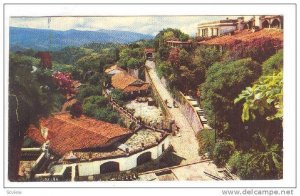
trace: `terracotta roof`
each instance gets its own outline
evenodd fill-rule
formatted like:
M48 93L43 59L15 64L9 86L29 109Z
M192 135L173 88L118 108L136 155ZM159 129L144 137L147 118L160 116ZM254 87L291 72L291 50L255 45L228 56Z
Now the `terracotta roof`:
M90 148L101 147L111 144L112 139L116 139L127 135L131 133L128 129L121 127L118 125L105 122L90 118L83 115L79 118L73 118L67 113L60 113L49 117L49 118L40 120L40 125L41 129L45 128L49 129L46 138L43 137L40 130L33 126L28 129L27 134L29 137L38 143L41 144L48 140L50 141L50 149L59 155L63 155L66 153L74 150Z
M167 41L167 43L171 43L184 44L190 44L193 42L191 40L185 41L184 41L171 40Z
M111 66L105 70L105 73L108 73L112 71L117 70L124 72L125 70L116 65L112 65L114 66Z
M113 87L124 91L125 92L129 92L141 90L145 90L149 88L149 84L128 74L129 73L122 72L117 74L116 73L113 77L112 75L112 85Z
M154 49L152 48L145 48L144 51L146 53L153 53L154 51Z
M139 86L135 86L131 85L128 86L124 89L122 90L125 92L130 92L142 90L147 90L148 89L150 85L147 83L145 83Z
M212 45L222 45L229 46L242 42L251 42L256 39L261 38L271 38L276 40L283 41L283 32L277 29L266 29L266 28L256 32L252 32L249 30L244 30L239 32L235 32L237 33L233 35L227 35L219 37L214 38L207 40L199 42L199 44Z

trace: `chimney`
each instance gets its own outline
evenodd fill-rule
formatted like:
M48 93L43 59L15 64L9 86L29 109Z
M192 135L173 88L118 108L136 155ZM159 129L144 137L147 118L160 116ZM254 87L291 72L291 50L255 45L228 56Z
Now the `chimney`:
M44 139L47 139L48 133L48 128L47 127L43 127L42 125L40 132L41 130L41 134Z

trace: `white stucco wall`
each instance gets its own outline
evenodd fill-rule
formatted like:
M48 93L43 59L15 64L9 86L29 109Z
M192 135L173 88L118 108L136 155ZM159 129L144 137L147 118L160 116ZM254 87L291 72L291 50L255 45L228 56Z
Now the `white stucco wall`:
M221 26L219 30L220 30L220 35L228 33L233 31L236 30L236 26Z
M203 37L204 36L202 32L202 30L207 30L207 35L208 37L222 35L233 31L236 30L236 26L230 25L226 26L216 26L206 27L200 28L198 27L199 36Z
M147 152L151 152L151 157L153 160L159 158L162 154L162 146L164 143L165 149L165 150L169 147L170 143L169 140L169 136L168 136L160 143L158 145L151 148L135 154L131 155L127 157L123 157L112 159L102 160L90 162L86 162L78 163L79 175L80 176L86 176L100 174L100 166L105 163L108 162L112 161L117 162L119 163L120 171L130 170L131 169L137 166L137 160L138 156L142 154Z
M123 71L118 70L113 70L108 73L110 75L114 75Z

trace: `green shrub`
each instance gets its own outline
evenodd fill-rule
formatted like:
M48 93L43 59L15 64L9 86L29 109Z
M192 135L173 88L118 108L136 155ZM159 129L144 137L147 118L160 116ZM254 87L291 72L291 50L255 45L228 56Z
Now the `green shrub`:
M121 90L117 89L113 89L110 94L111 98L115 101L120 105L123 105L124 103L125 95Z
M232 155L227 162L233 174L234 173L242 179L249 180L255 179L257 180L262 179L266 180L267 179L281 179L282 177L282 165L281 163L277 163L280 164L280 168L276 168L276 166L271 164L272 162L271 158L275 158L273 157L268 157L267 159L263 157L262 152L255 151L250 153L249 152L245 153L239 152L241 151L237 151L232 154ZM255 159L258 158L257 162L252 160Z
M235 146L233 141L220 141L222 142L217 142L214 149L213 154L214 161L216 165L221 167L225 165L228 160L233 153L235 149Z
M88 83L92 85L100 85L101 77L101 75L100 74L96 72L96 73L92 75L92 76L88 78Z
M87 115L88 116L93 117L96 109L97 107L97 105L89 102L84 104L83 105L83 113Z
M249 153L243 153L239 151L235 151L231 156L228 161L227 163L230 168L232 173L236 174L238 176L242 179L251 179L252 172L250 172L252 169L248 167L248 163L249 159L252 155Z
M212 157L214 148L215 146L215 131L213 130L208 129L204 129L199 132L198 132L196 137L197 137L198 142L199 146L199 154L204 155L202 154L209 153L210 157Z
M100 95L98 96L102 95L102 90L100 86L101 85L86 85L81 87L80 88L79 93L77 95L77 99L82 102L86 97L94 96L96 95Z
M156 68L157 73L160 78L164 76L168 76L171 75L172 71L171 69L171 65L167 62L163 61L159 62L158 61Z
M110 107L105 107L107 108L99 108L95 110L94 117L99 120L101 120L112 123L117 123L119 122L119 118L120 118L119 114L111 109Z
M263 75L270 75L279 70L282 69L283 63L283 50L279 50L278 52L269 58L265 61L264 61L262 65L262 69Z
M83 102L84 105L88 103L95 104L99 107L106 107L108 104L108 98L107 98L103 96L92 96L85 98Z

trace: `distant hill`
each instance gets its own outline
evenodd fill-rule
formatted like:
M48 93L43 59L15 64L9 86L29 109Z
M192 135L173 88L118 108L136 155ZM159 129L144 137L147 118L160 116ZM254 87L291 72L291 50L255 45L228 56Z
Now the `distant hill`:
M151 39L154 37L151 35L143 34L139 33L126 31L108 30L103 29L98 31L82 31L73 29L65 31L26 28L10 27L10 50L14 51L31 48L35 50L58 50L68 46L80 46L84 44L95 42L102 43L110 43L108 42L117 43L128 43L143 39Z

